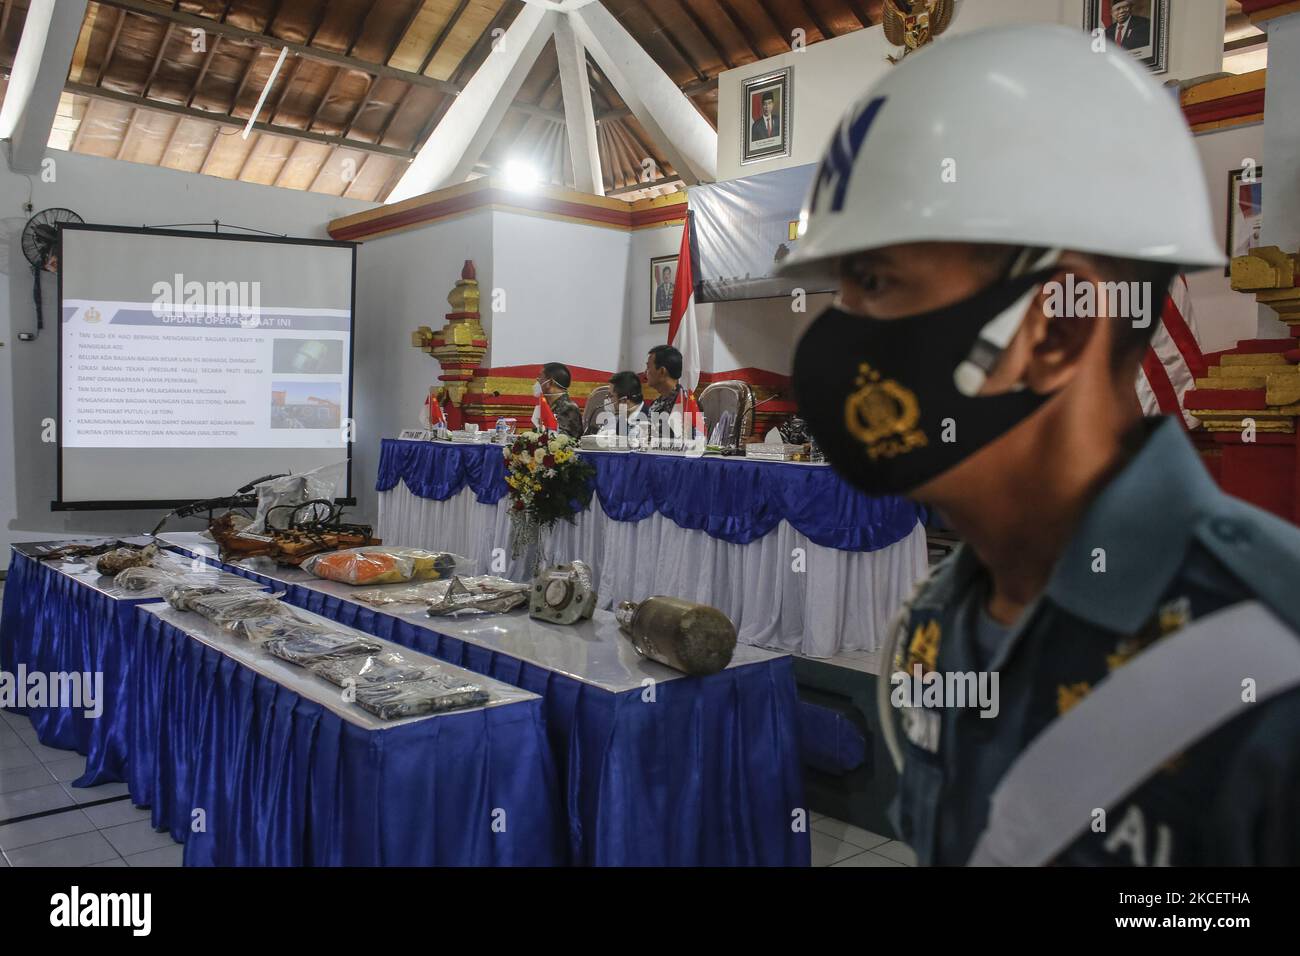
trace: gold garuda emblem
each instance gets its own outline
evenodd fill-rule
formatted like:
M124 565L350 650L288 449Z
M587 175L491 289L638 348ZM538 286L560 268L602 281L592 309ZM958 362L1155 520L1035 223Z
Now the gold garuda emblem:
M883 11L883 30L889 42L904 47L899 57L886 57L892 63L896 63L908 54L926 44L946 30L950 23L954 7L954 0L884 0Z
M847 430L866 447L867 454L873 461L881 457L890 458L928 444L925 433L916 428L919 417L919 404L913 392L892 380L882 380L880 374L867 363L861 363L855 383L856 389L845 402L845 420Z

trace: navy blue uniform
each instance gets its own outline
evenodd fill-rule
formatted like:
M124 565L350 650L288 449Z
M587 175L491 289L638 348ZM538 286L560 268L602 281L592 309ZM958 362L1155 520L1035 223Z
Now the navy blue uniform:
M923 864L964 864L987 822L990 796L1009 767L1036 735L1117 669L1157 640L1174 639L1185 623L1244 600L1260 600L1295 632L1300 632L1300 529L1220 492L1175 422L1166 419L1153 427L1142 449L1094 500L1060 558L1043 593L1004 634L981 618L990 578L972 551L962 546L940 566L912 600L893 662L894 671L997 672L997 716L984 718L976 707L908 707L898 712L904 765L893 813L896 827ZM1154 771L1134 792L1107 810L1105 832L1087 832L1055 860L1066 865L1239 865L1300 863L1300 691L1290 691L1254 705Z

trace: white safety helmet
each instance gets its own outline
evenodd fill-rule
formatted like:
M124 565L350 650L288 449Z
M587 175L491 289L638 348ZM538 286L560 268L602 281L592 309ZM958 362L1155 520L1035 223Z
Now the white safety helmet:
M801 216L801 236L780 269L785 274L831 276L841 256L893 244L926 241L962 241L1064 249L1195 267L1221 265L1224 260L1214 229L1202 167L1189 130L1171 91L1162 88L1133 56L1108 44L1098 53L1089 34L1061 26L1025 25L993 28L942 39L906 57L849 110L826 151Z

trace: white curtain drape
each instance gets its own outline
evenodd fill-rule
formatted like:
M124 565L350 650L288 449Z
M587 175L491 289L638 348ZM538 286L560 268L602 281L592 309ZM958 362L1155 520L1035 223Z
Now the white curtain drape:
M591 565L602 609L656 595L674 596L718 607L737 625L740 642L823 658L845 651L876 651L891 618L927 570L927 541L921 524L896 544L873 552L847 552L815 544L783 521L768 535L747 545L730 544L697 530L685 530L658 513L638 523L611 520L594 497L590 508L577 516L574 524L558 522L542 544L547 564L581 560ZM461 554L476 561L476 573L498 573L517 580L527 580L532 555L510 558L509 498L492 505L481 504L469 488L443 502L417 497L400 481L394 489L379 494L378 534L389 544L432 548Z

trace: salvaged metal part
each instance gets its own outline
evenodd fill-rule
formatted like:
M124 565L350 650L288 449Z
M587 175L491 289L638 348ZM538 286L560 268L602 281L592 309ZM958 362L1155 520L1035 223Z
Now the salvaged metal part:
M705 676L722 670L730 663L737 640L736 629L730 620L718 609L673 597L655 596L638 603L622 601L616 610L616 617L622 630L630 639L639 654L692 676Z
M561 624L573 624L593 616L597 598L589 566L580 560L548 569L535 577L530 594L530 616L538 619Z
M100 574L114 576L129 568L148 567L159 553L156 545L151 544L143 548L139 548L127 546L115 549L101 555L96 564L96 569Z
M498 587L469 587L461 577L454 577L444 597L429 602L427 612L429 616L451 615L463 612L476 613L503 613L526 603L528 586L520 583L516 589L508 590Z
M372 528L367 525L341 523L325 527L297 527L260 534L235 529L235 515L227 514L214 519L208 528L219 547L219 554L223 561L253 557L266 556L283 565L297 566L313 554L351 548L378 545L383 542L372 536Z

